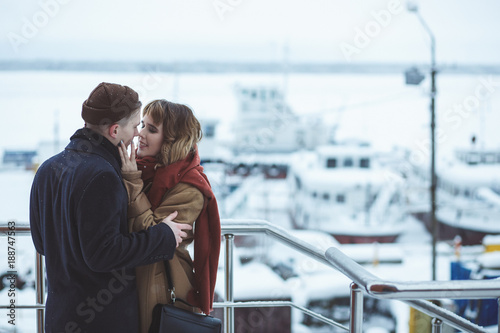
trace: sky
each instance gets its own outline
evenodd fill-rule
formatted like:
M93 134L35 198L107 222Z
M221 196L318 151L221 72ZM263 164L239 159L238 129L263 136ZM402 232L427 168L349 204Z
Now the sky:
M415 14L407 11L407 1L391 0L164 0L123 1L69 0L0 0L0 60L19 59L142 61L265 61L357 63L368 62L410 62L425 63L430 61L430 38ZM496 0L420 0L415 3L436 38L436 55L438 63L455 64L500 64L500 21L497 16L500 11L500 2Z

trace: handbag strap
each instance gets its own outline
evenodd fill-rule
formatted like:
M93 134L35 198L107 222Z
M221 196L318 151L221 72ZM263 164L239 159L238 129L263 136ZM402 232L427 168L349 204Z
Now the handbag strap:
M171 297L172 303L175 303L176 298L175 295L175 289L173 285L173 281L170 270L170 266L168 260L164 260L163 262L165 267L166 276L167 276L168 285L168 289L169 289L171 293Z
M173 279L171 275L170 265L168 260L164 260L165 270L167 278L168 283L168 287L170 291L171 301L172 299L172 304L175 304L176 301L179 301L190 307L194 308L196 307L192 305L186 301L182 299L178 298L176 298L175 292L175 288L173 285Z

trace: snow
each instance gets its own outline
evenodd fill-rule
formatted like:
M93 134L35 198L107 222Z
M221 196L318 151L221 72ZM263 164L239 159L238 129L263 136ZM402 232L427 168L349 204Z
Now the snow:
M157 98L168 98L189 104L199 118L219 119L221 125L216 134L226 138L236 114L237 104L234 94L234 83L282 85L283 77L279 74L180 74L162 73L48 72L0 72L0 82L10 82L0 93L2 110L16 110L16 117L30 121L23 122L24 136L17 135L16 127L1 123L0 129L5 138L16 138L8 142L4 139L1 146L34 147L41 141L53 139L53 126L57 111L60 124L60 140L65 141L83 123L80 117L81 105L93 88L102 81L115 82L127 85L139 91L142 99L146 101ZM324 115L326 121L339 124L335 138L340 141L352 138L370 142L375 149L390 149L395 146L404 146L415 150L415 158L428 157L429 128L428 95L424 92L427 86L415 87L405 85L403 74L376 75L328 74L315 75L294 73L288 75L286 98L295 114L310 116ZM477 135L479 144L498 149L500 144L495 125L500 122L500 115L487 110L500 104L500 93L496 90L475 109L463 115L453 113L453 105L471 95L484 78L480 75L452 75L440 74L438 78L439 92L437 100L437 124L440 131L439 152L445 154L458 145L464 146L473 134ZM156 81L145 89L144 82L150 82L152 78ZM481 125L480 119L484 115L489 120ZM498 81L497 76L491 76L494 82Z
M29 198L32 181L34 176L34 172L29 170L16 170L2 171L0 168L0 182L2 190L0 190L0 222L17 221L20 223L28 223L29 217Z
M303 281L305 285L303 291L308 301L314 300L334 298L335 297L349 297L350 289L349 287L352 281L339 272L332 271L330 272L325 272L306 276Z
M376 236L395 236L403 232L406 226L404 221L379 220L371 221L367 224L361 214L357 219L349 218L351 217L340 216L335 219L335 223L325 224L321 225L322 229L331 233L346 235L352 235L367 236L371 235Z
M500 223L498 223L499 213L497 210L481 207L467 210L466 206L462 207L464 208L461 212L461 207L444 206L437 211L436 215L439 221L451 226L483 232L487 232L496 234L500 233ZM457 216L461 216L458 219Z
M267 266L263 264L255 262L252 262L244 265L240 265L234 271L234 277L233 282L235 301L248 300L255 300L290 299L292 296L289 287L288 289L285 282L281 279ZM217 278L216 291L219 295L224 296L225 294L224 288L225 282L224 272L219 270Z
M306 171L301 176L303 177L302 182L308 189L322 191L332 190L332 186L335 185L335 188L340 190L345 189L351 189L360 186L364 187L369 184L377 187L389 180L385 172L366 169L339 169L341 168L333 170L317 169L312 170L310 169L303 170Z
M386 262L395 263L401 263L405 258L405 254L401 245L397 243L391 244L384 244L375 243L371 244L346 244L342 245L341 249L345 254L358 263L382 263Z
M405 87L402 75L289 74L287 97L293 111L302 116L322 114L328 122L337 124L336 138L340 141L352 138L370 142L375 149L391 150L395 145L407 148L413 153L413 161L427 167L425 157L429 155L429 120L427 87ZM117 82L138 88L149 74L141 73L31 72L0 72L0 81L9 83L0 92L0 103L4 118L0 130L4 137L0 150L23 147L34 149L40 142L53 140L53 125L57 113L60 125L59 141L64 143L83 124L80 116L81 104L100 81ZM245 74L186 74L154 73L161 79L155 89L141 89L141 98L146 101L156 98L172 98L180 102L187 102L201 119L219 117L221 126L217 138L227 138L236 112L237 103L233 95L234 83L282 83L281 75ZM295 259L308 278L296 277L283 281L269 267L255 262L235 266L235 299L267 298L278 295L292 298L300 304L325 294L346 294L349 281L330 268L280 249L275 260ZM438 144L438 154L450 154L456 146L467 144L472 134L478 134L479 143L489 148L498 149L500 145L497 127L500 122L500 113L488 111L488 107L482 103L463 118L458 114L449 113L456 102L462 102L475 91L482 76L474 75L440 75L438 76L439 92L437 103L438 127L441 131ZM430 237L419 222L411 220L396 244L386 245L341 246L343 251L364 264L369 271L383 279L403 281L431 281L431 254ZM286 201L281 194L284 190L284 182L270 181L263 183L255 183L246 190L251 192L226 205L227 209L239 217L264 218L277 225L287 227ZM13 220L23 224L29 221L29 193L34 172L22 170L2 170L0 174L0 223ZM33 281L27 269L34 266L34 250L29 236L18 236L17 241L19 271ZM449 280L453 247L439 242L437 280ZM302 232L300 238L321 248L340 245L324 235ZM33 332L34 310L19 311L18 332ZM399 302L395 302L398 315L398 333L408 332L409 307ZM477 168L478 174L474 181L482 180L486 183L499 178L496 168ZM34 304L34 289L24 289L17 293L17 304ZM473 258L483 251L482 247L464 247L461 252L463 260ZM496 90L487 99L491 109L497 109L500 104L500 93ZM483 264L493 267L499 258L495 255L483 257ZM224 276L220 273L217 285L217 292L224 296ZM22 122L22 132L8 121L8 117ZM457 170L456 176L463 180L472 174ZM266 161L281 161L283 156L269 155ZM296 332L310 332L308 328L296 324ZM0 263L6 264L6 251L0 251ZM363 178L359 175L343 176L346 181ZM0 332L11 328L0 321ZM1 300L8 299L3 289L0 293ZM482 116L487 116L488 122L481 123ZM484 242L500 242L486 238Z
M35 282L35 273L34 269L35 263L35 252L31 238L29 234L22 235L18 234L14 237L15 241L14 246L16 250L16 254L14 271L16 271L18 275L17 281L24 280L26 284L22 287L17 287L13 290L15 295L8 295L11 293L10 286L0 291L0 298L2 301L1 305L6 305L13 298L15 306L26 305L33 305L36 301L35 291L33 287ZM36 312L33 310L23 310L16 308L15 313L15 326L8 324L7 320L0 320L0 332L11 332L14 327L17 332L23 333L34 332L34 325ZM7 270L7 254L5 250L0 252L0 265L1 269L0 274L4 274ZM7 237L0 237L0 245L7 247ZM8 310L1 309L0 314L1 318L7 318ZM5 278L2 282L11 284Z
M457 184L460 188L472 188L474 189L483 186L489 186L500 183L500 167L497 163L496 165L452 165L442 168L438 173L440 178L453 184Z
M488 245L496 245L500 244L500 235L486 235L483 239L483 245L487 246Z
M491 269L500 269L500 252L496 251L497 252L491 252L482 254L476 258L477 262L484 268Z
M373 328L368 328L366 331L366 333L388 333L389 331L381 327L371 327Z
M326 158L330 156L341 157L351 157L355 158L366 157L368 158L373 156L375 154L375 150L370 147L366 146L348 145L337 145L333 146L318 146L316 150L321 158Z
M292 278L285 281L277 276L269 267L257 262L242 264L235 260L234 296L236 300L253 299L266 299L274 297L290 298L298 304L305 305L308 300L335 295L346 295L349 291L350 281L338 272L303 255L293 253L278 243L271 252L263 247L263 252L275 254L275 259L284 261L292 257L305 276ZM292 234L324 251L331 246L340 247L347 255L364 264L365 268L382 279L405 281L430 281L430 238L418 221L410 221L405 232L395 244L340 245L330 236L324 233L310 230L291 230ZM16 170L18 171L0 172L0 179L3 185L13 191L1 191L3 203L11 202L0 213L3 221L19 216L19 221L28 221L27 211L30 187L33 176L33 171ZM274 199L286 192L286 182L282 180L265 180L261 178L252 180L251 194L246 203L253 205L253 213L256 218L265 211L257 209L264 204L261 197L264 190L271 199L269 209L282 209L286 207L277 199L274 207ZM18 248L18 260L23 276L28 276L31 281L35 281L32 274L26 274L26 267L34 266L34 250L29 236L18 236L17 240ZM449 259L453 254L453 248L444 243L439 243L438 252L438 280L446 280L450 279ZM398 332L408 332L409 307L399 302L394 302L398 318ZM17 327L19 332L31 332L35 321L35 311L25 310L19 312L19 318L23 323ZM17 304L34 304L35 297L33 289L25 289L18 292ZM482 247L462 247L463 258L475 256L482 251ZM221 269L217 283L217 292L224 296L224 275ZM276 213L271 220L279 224L284 214ZM0 262L6 262L5 252L0 252ZM297 331L309 332L305 328L299 325ZM4 323L0 323L0 330L9 328ZM3 290L0 294L1 299L8 299ZM235 249L235 258L239 258L239 249ZM221 263L225 262L222 254Z
M483 187L478 189L476 193L478 197L479 198L484 200L498 207L500 207L500 196L494 192L489 188L485 187Z

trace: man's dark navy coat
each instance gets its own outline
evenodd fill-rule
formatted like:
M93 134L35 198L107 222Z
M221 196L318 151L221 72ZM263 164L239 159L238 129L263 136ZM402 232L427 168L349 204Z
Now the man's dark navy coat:
M161 223L145 231L129 234L127 227L127 194L121 178L121 163L117 147L103 137L87 129L80 129L71 137L71 141L64 151L51 158L41 165L33 182L30 201L30 222L33 241L37 251L45 256L48 286L48 293L46 305L46 333L86 332L91 333L134 332L138 331L138 309L134 267L172 258L176 244L173 232L166 224Z

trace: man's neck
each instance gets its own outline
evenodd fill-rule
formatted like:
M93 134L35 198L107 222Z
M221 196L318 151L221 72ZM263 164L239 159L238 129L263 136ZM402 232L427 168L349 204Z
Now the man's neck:
M97 125L88 124L85 124L85 128L87 128L98 134L102 136L112 143L114 146L118 146L120 142L119 140L110 136L109 137L108 129L110 128L106 127Z

